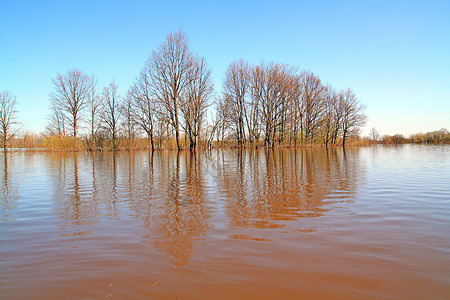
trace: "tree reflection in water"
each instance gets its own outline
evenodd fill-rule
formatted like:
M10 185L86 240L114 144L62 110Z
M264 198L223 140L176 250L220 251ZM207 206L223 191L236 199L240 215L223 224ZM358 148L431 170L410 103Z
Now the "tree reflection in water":
M3 163L3 165L0 171L0 221L1 221L9 216L7 211L15 207L18 199L17 187L17 183L13 175L10 171L9 160L10 160L9 156L13 155L6 152L2 152L2 156L0 158Z
M215 225L213 216L223 214L226 218L227 225L233 229L255 229L274 228L307 232L318 230L315 226L310 226L305 222L290 222L297 220L306 220L324 215L337 207L337 203L348 202L356 191L355 181L362 175L363 169L358 166L358 149L352 150L351 161L343 149L305 149L230 150L214 150L210 152L187 152L168 151L92 153L59 153L49 154L54 186L54 198L57 215L63 222L64 235L70 236L91 235L106 221L110 232L120 232L137 237L173 258L174 266L185 266L194 252L196 240L203 239ZM7 166L6 162L1 191L7 191ZM253 238L237 234L231 238ZM83 225L91 225L91 230L84 229Z
M188 262L193 250L193 240L197 239L207 232L209 225L208 220L210 216L210 211L205 202L205 191L203 174L200 165L199 153L183 152L168 152L157 156L162 160L160 165L165 165L166 169L159 174L167 174L159 179L161 200L157 202L159 205L157 212L153 218L153 222L149 229L156 235L156 239L153 244L158 248L163 250L176 259L175 266L183 266Z
M227 200L227 213L233 227L273 228L285 226L285 221L308 217L318 217L334 208L329 205L340 201L341 193L344 193L346 198L356 190L355 181L360 174L355 162L349 165L344 151L337 149L300 149L296 150L282 149L239 151L223 151L220 161L216 162L218 176L217 180L218 188Z
M57 152L46 154L50 165L52 183L54 192L53 199L55 203L55 215L64 222L60 223L61 236L83 236L92 234L92 231L81 230L77 225L93 225L97 224L99 215L97 199L99 196L99 190L106 187L98 178L95 155L91 156L87 153L74 153Z

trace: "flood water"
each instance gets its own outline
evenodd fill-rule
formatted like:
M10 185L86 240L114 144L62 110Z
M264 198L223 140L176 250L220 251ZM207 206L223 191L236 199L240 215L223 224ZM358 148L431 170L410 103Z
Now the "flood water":
M450 146L380 146L342 149L218 150L193 154L186 152L50 153L0 153L0 299L77 299L81 298L138 299L291 299L312 298L349 299L445 299L450 297Z

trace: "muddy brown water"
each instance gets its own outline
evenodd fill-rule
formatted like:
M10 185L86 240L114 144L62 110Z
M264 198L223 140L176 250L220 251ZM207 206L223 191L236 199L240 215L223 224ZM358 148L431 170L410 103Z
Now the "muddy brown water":
M0 299L306 299L446 299L450 298L450 146L404 146L394 147L381 146L341 149L216 150L194 154L189 152L51 153L0 153Z

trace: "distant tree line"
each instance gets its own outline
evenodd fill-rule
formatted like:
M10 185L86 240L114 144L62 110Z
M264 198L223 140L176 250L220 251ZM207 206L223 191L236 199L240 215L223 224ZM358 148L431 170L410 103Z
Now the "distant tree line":
M106 146L116 150L118 139L136 142L145 135L151 148L171 147L196 149L201 144L207 147L233 145L239 147L263 145L270 148L279 145L295 146L308 144L345 145L348 137L357 137L360 129L365 123L364 108L351 90L337 91L328 85L324 85L318 77L309 71L298 72L298 68L283 64L265 63L253 66L241 59L230 64L227 71L221 96L214 93L210 69L204 58L190 51L185 33L179 31L168 35L166 40L151 54L135 81L124 96L119 95L117 86L113 81L99 93L97 86L97 79L76 69L60 74L53 80L54 90L50 96L52 110L47 129L48 136L72 137L77 139L81 123L89 125L89 133L83 136L90 150ZM215 112L211 116L207 119L207 112Z
M407 143L424 144L450 144L450 133L447 129L443 128L442 129L425 133L419 133L413 134L408 137L400 134L389 135L385 135L381 137L378 141L385 144L403 144Z

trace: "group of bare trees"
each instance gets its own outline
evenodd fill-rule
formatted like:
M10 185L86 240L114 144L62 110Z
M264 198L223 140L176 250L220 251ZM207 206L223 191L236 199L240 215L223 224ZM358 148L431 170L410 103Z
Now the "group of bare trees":
M70 135L76 139L79 135L79 129L82 124L88 125L90 135L87 140L91 143L95 144L101 134L106 135L111 138L114 145L118 132L120 126L119 121L122 109L120 97L118 93L118 86L113 82L103 89L101 95L97 88L97 78L94 76L90 76L77 69L69 70L66 74L57 73L57 78L53 79L54 91L50 94L51 112L47 129L48 134L65 136Z
M54 92L50 95L52 111L48 132L53 134L77 136L80 123L86 123L89 128L88 140L95 146L102 138L110 139L114 148L116 139L120 136L130 139L146 135L151 148L160 147L164 140L174 139L178 149L182 148L182 141L192 149L196 149L202 139L211 147L214 138L220 143L235 141L239 147L263 144L269 148L279 144L295 146L316 143L328 145L345 144L349 136L355 134L365 122L364 109L351 90L337 91L330 86L325 86L317 76L308 71L299 72L298 68L283 64L265 63L253 66L241 59L230 64L226 73L222 95L215 99L215 118L207 121L207 114L214 92L210 69L204 58L189 50L188 40L182 30L168 35L166 40L152 53L124 97L119 96L117 85L113 82L103 89L101 95L97 89L97 79L78 70L71 70L65 75L60 74L53 80Z
M360 128L365 123L364 106L360 104L352 91L336 91L330 86L323 85L320 79L309 71L298 72L297 68L285 64L263 63L252 67L242 59L231 63L227 70L224 85L224 92L217 105L216 121L220 124L215 127L217 139L223 141L227 136L235 138L239 146L247 144L252 145L262 139L265 146L272 147L278 144L286 144L291 145L321 143L328 145L345 144L349 135L357 134Z
M102 135L112 140L113 147L116 147L115 142L120 133L126 138L131 139L143 133L147 135L151 148L155 148L155 136L159 136L160 146L162 137L170 138L174 132L177 149L181 149L182 131L191 149L197 148L206 117L207 110L213 91L211 72L204 58L199 56L191 51L188 46L188 41L184 33L180 31L168 35L166 41L162 43L158 49L154 50L134 83L130 88L125 97L121 97L118 92L118 86L113 82L103 89L101 96L97 90L97 79L93 76L89 76L78 70L71 70L65 75L60 74L53 80L54 92L50 95L52 111L48 128L50 134L68 135L70 130L70 135L76 138L81 121L87 114L90 133L89 140L95 145Z
M204 58L195 54L189 49L187 39L184 33L180 31L168 35L166 41L156 50L151 55L130 91L135 110L136 122L147 134L153 149L154 145L153 138L156 132L161 139L164 134L168 136L170 132L174 132L177 148L181 149L180 134L182 129L191 149L197 148L201 130L206 118L206 114L213 91L211 72Z

